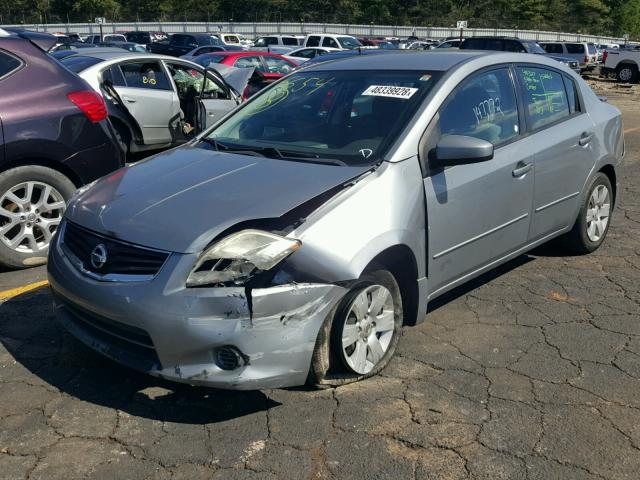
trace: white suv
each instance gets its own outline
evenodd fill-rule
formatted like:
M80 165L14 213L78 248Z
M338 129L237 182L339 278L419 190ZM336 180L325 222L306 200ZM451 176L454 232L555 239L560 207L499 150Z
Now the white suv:
M598 63L598 52L595 44L584 42L539 42L539 44L547 53L577 60L579 62L581 71L590 71L595 69Z
M304 43L303 47L323 47L343 49L353 49L363 46L355 37L349 35L329 34L312 34L307 36Z

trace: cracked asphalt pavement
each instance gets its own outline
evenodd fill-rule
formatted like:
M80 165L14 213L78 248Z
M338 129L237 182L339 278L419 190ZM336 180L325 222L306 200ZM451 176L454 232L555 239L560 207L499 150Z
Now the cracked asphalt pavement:
M396 357L381 376L360 383L327 390L294 389L251 392L227 392L168 383L125 369L89 350L60 329L52 317L47 288L26 293L0 304L0 476L4 479L277 479L636 479L640 477L640 113L638 96L620 95L609 100L623 110L628 135L621 208L616 211L604 248L589 256L566 257L552 244L519 258L436 301L423 324L405 329ZM22 272L0 272L1 288L44 278L43 268Z

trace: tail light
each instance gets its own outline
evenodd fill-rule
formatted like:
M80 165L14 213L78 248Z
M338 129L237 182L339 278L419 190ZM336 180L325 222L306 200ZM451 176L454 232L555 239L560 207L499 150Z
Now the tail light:
M67 94L67 98L81 110L92 123L96 123L106 119L108 115L106 106L102 97L97 92L91 91L78 91Z
M590 59L588 55L585 55L584 60L585 63L589 63L590 61Z
M602 56L603 62L604 63L606 63L609 53L609 52L605 50L603 53L603 58Z

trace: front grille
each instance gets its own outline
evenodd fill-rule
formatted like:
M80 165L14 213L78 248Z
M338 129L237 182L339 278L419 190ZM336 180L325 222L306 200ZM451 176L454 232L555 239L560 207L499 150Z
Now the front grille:
M66 318L70 321L72 333L80 333L79 338L91 346L96 347L95 340L103 346L98 350L116 360L142 370L148 371L161 367L152 339L145 330L106 318L89 311L56 295L56 302L59 308L64 309L67 314ZM87 337L92 341L87 343Z
M160 269L168 257L168 253L137 246L103 236L95 233L67 221L64 227L62 238L63 248L76 257L81 264L83 269L101 276L110 275L121 275L154 276ZM101 251L107 260L103 262L92 262L92 256L99 245L103 245Z

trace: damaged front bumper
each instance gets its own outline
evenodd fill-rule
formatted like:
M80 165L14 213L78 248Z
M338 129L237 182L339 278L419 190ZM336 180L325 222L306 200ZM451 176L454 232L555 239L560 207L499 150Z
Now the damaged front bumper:
M57 319L79 340L113 360L152 375L184 383L231 389L248 389L274 388L301 385L306 381L317 336L321 326L333 308L346 292L345 288L331 284L289 284L246 291L244 287L206 288L185 288L185 280L196 259L195 255L172 254L155 279L145 282L103 282L92 279L78 271L57 244L51 250L48 267L50 284L54 294ZM237 368L226 370L220 367L218 352L225 347L239 351L242 360Z

